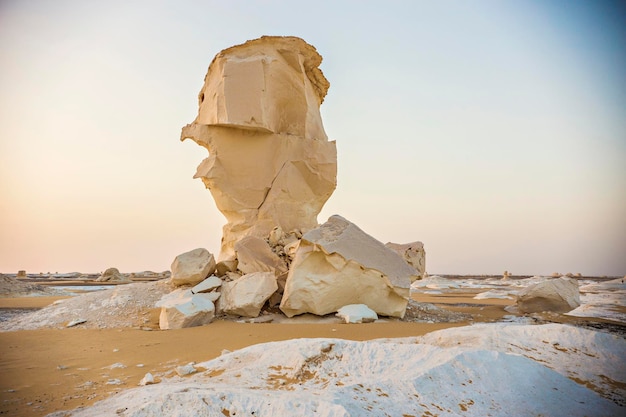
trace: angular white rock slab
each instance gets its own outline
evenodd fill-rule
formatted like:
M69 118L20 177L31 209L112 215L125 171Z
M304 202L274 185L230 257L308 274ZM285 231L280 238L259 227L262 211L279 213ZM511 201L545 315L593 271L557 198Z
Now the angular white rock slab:
M407 306L411 282L416 279L416 270L410 266L395 252L364 232L355 225L340 216L334 215L320 227L310 231L303 236L290 269L280 309L289 317L305 313L323 315L335 312L343 306L351 304L365 304L381 315L388 316L403 317Z
M221 289L222 294L219 300L219 309L224 313L246 317L257 317L265 302L277 291L278 287L277 281L275 275L271 272L256 272L254 273L245 275L234 281L224 283Z
M215 276L210 276L210 277L201 282L192 288L191 291L194 294L211 292L213 290L219 288L222 284L222 280Z
M159 326L161 330L176 329L199 326L207 324L213 320L215 313L215 308L212 293L207 294L194 294L188 297L170 299L161 309L159 321Z

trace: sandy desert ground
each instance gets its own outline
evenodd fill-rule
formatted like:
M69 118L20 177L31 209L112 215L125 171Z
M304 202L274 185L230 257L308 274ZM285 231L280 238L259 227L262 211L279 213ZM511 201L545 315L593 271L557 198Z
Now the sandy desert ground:
M347 325L330 315L322 319L307 316L286 320L266 313L268 323L250 323L219 319L208 326L168 331L158 331L158 310L152 309L143 313L141 322L113 329L108 321L100 323L101 328L89 328L88 323L70 328L54 324L54 313L48 325L30 330L15 330L4 322L0 334L0 416L41 416L55 412L89 406L103 399L117 400L100 408L82 410L88 415L170 415L163 392L154 393L158 397L138 397L124 391L135 387L147 372L151 373L158 383L141 389L164 389L170 384L192 384L197 389L219 383L230 386L244 376L246 369L231 372L217 365L215 361L226 361L240 349L264 343L302 339L294 345L271 345L280 354L282 348L297 352L312 337L340 347L343 357L355 346L337 344L336 340L361 341L393 338L392 344L374 344L400 350L396 342L411 340L410 344L435 343L438 349L429 355L434 358L450 350L441 340L446 339L444 329L477 329L473 336L456 335L467 347L486 330L479 328L481 323L491 326L503 325L502 332L511 327L541 329L546 325L586 332L574 336L580 339L579 357L592 358L602 346L585 349L585 340L601 334L610 336L610 349L621 351L605 360L595 359L594 366L614 367L614 375L606 376L606 368L594 376L562 372L575 387L562 388L565 396L584 386L584 395L599 395L600 407L608 415L618 410L624 411L626 386L625 352L624 287L618 285L610 291L593 291L597 281L582 282L590 291L583 294L582 316L547 314L523 317L505 310L516 303L512 296L516 281L435 278L415 286L405 321L386 319L375 323ZM394 404L379 404L378 400L393 397L391 391L408 395L392 385L387 385L387 392L359 400L359 407L346 414L335 410L337 400L327 400L338 392L326 392L329 380L339 389L348 384L346 379L325 378L325 382L281 372L283 358L267 358L265 366L260 359L247 367L262 366L241 386L252 385L246 396L253 403L237 405L240 398L229 392L224 393L233 409L220 404L215 415L227 415L259 406L249 392L259 393L257 377L271 368L274 372L265 376L265 383L273 379L275 384L264 388L283 393L277 383L295 387L286 393L297 396L274 402L272 413L297 412L293 401L300 401L307 413L318 415L357 415L362 412L372 415L398 415ZM507 415L508 411L496 407L482 408L475 405L485 394L480 394L479 377L475 376L476 392L472 398L460 399L452 406L441 399L431 401L432 406L422 401L403 415L479 415L489 409L493 415ZM70 300L78 303L78 297L35 296L0 298L0 312L12 309L37 309L64 299L52 307L58 309ZM547 360L547 369L558 369L556 355L572 355L573 350L554 343L549 337L561 330L551 329L536 336L552 348L549 359L532 357L537 364ZM179 378L175 367L196 363L200 373ZM529 333L519 343L522 354L540 349L530 343L534 336ZM325 398L323 402L312 405L297 399L299 394L312 398ZM564 405L558 402L558 407L545 409L545 415L554 415ZM373 381L369 390L383 389L386 383ZM493 401L520 405L518 401L498 397ZM585 415L587 409L578 405L572 415ZM430 333L437 342L415 341ZM450 375L451 392L461 388ZM506 351L505 359L518 358L519 353ZM156 402L165 407L155 411L147 406ZM497 352L495 346L470 352ZM458 352L442 361L459 360ZM354 405L343 404L341 409L350 411ZM97 293L78 296L87 300ZM363 380L353 383L358 390ZM593 302L597 314L590 314ZM310 375L321 375L321 368ZM515 364L528 369L529 364ZM29 317L45 310L34 311ZM415 375L406 378L417 381ZM199 412L192 408L185 412ZM66 322L67 316L58 316Z

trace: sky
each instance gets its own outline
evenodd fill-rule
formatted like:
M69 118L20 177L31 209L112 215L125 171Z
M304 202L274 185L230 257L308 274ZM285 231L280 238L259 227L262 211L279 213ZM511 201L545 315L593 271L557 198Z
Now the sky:
M618 276L626 275L626 24L626 6L620 1L543 0L478 1L136 1L0 0L0 272L96 272L115 266L123 272L167 270L176 255L201 246L217 255L224 219L201 181L192 179L197 166L208 153L191 141L179 142L180 130L197 116L197 97L210 61L220 50L265 35L297 35L313 45L324 58L320 68L332 85L321 109L326 132L338 149L338 186L317 219L321 222L338 213L382 242L425 242L427 271L431 274L548 274L555 272Z

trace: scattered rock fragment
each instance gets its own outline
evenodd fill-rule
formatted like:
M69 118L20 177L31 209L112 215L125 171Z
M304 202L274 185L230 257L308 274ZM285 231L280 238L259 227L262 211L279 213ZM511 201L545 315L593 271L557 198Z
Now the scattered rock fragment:
M215 276L210 276L210 277L201 282L193 287L190 291L194 294L201 293L207 293L212 291L222 286L222 280Z
M161 307L161 312L159 318L159 326L161 330L177 329L204 325L210 323L213 319L215 315L215 310L214 301L215 293L192 294L191 296L174 297L158 303Z
M149 372L145 374L145 375L138 384L139 386L143 386L153 384L155 384L155 380L153 375Z
M85 319L79 318L81 319L75 319L71 321L66 324L66 327L73 327L87 322L87 320Z
M340 317L345 320L346 323L366 323L373 322L379 318L375 311L363 304L352 304L340 308L336 314L336 316Z
M180 376L183 376L190 375L197 372L197 370L194 365L194 363L188 363L188 364L176 367L175 369L176 373Z

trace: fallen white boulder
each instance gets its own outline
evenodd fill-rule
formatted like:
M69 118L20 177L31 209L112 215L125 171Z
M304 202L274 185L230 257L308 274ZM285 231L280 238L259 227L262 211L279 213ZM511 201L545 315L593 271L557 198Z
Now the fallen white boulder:
M380 315L388 316L403 317L408 303L411 282L416 279L416 270L410 266L395 252L364 232L352 223L340 216L334 215L324 224L308 232L302 237L288 275L280 309L289 317L305 313L323 315L335 312L343 306L351 304L365 304Z
M161 302L161 311L159 319L159 326L161 330L177 329L204 325L209 323L213 320L215 313L214 299L216 295L219 297L219 293L210 293L206 294L193 294L190 296L176 298L172 297L165 302Z
M222 312L228 314L246 317L257 317L266 301L277 291L278 287L277 281L273 272L257 272L244 275L233 281L223 283L221 290L222 294L219 300L218 308Z
M549 279L529 286L521 290L517 295L517 307L520 312L525 313L530 313L547 311L561 313L569 312L580 305L580 296L578 282L574 279L562 277L561 278Z
M204 248L200 248L178 255L174 260L171 266L171 277L170 281L174 286L191 285L195 285L199 283L215 272L216 262L213 255Z
M378 319L378 316L375 311L374 311L367 306L363 304L354 304L341 307L335 315L345 320L346 323L366 323L373 322Z

